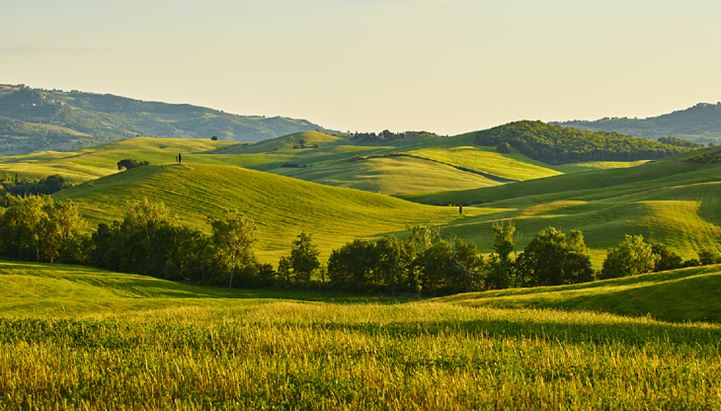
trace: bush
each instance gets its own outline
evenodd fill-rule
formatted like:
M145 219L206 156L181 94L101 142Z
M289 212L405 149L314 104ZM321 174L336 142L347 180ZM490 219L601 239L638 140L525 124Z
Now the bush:
M130 159L123 159L118 162L117 165L118 170L122 170L125 169L129 170L134 168L150 166L148 165L151 164L147 161L142 161Z
M699 253L699 260L701 265L721 264L721 255L718 251L710 249L702 249Z

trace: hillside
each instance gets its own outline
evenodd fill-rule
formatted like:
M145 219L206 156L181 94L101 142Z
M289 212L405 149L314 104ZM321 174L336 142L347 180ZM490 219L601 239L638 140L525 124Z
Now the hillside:
M292 241L301 230L311 233L325 256L335 247L355 239L405 230L408 225L449 222L457 217L457 209L426 206L386 196L355 190L331 187L263 172L228 166L192 164L156 166L135 169L105 177L58 193L56 197L61 200L69 199L78 202L84 215L94 223L107 222L121 218L127 200L147 198L165 202L182 222L201 229L208 229L207 215L218 215L226 209L237 208L255 220L259 230L258 254L266 260L274 262L289 250ZM473 214L474 210L469 208L468 213Z
M604 250L615 244L627 233L639 233L654 241L665 243L689 258L695 258L697 251L704 247L718 247L721 237L721 216L717 211L721 206L721 174L718 163L690 162L687 157L696 157L690 154L685 157L660 161L625 169L611 169L582 172L494 187L413 197L410 199L430 204L472 204L507 210L497 214L466 219L462 222L452 223L446 229L448 233L473 239L488 251L491 247L490 226L495 219L513 219L519 227L519 242L522 247L543 227L553 225L566 230L582 228L598 265L605 255Z
M665 157L688 150L687 148L671 145L648 139L632 137L616 133L600 132L592 132L551 125L536 121L519 121L474 133L475 143L482 146L495 146L506 144L531 158L551 164L561 164L592 161L631 161L655 159Z
M242 116L188 104L172 104L142 101L108 94L98 94L75 91L44 90L18 86L0 88L0 155L27 153L34 151L61 150L66 151L110 141L141 135L163 137L209 138L213 135L225 140L257 141L301 131L320 129L318 125L306 121L280 117Z
M584 121L578 120L556 123L559 125L581 129L614 132L637 136L659 138L673 136L680 137L703 144L714 143L718 144L721 140L721 103L712 104L700 103L693 107L654 117L642 118L605 118L593 121Z
M550 309L602 312L631 316L647 316L666 321L702 321L721 322L721 301L717 297L721 292L721 266L698 267L588 283L562 286L513 289L462 294L435 299L436 301L470 305L477 307Z

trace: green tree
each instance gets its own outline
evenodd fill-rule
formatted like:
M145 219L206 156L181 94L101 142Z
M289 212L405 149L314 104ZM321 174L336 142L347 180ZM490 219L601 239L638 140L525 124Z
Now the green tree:
M718 251L707 248L701 250L698 254L701 265L705 265L720 264L721 262L721 255Z
M653 272L657 272L676 269L684 266L683 258L666 246L655 242L652 246L653 253L658 256Z
M541 230L525 249L518 259L517 270L523 272L527 278L530 285L555 285L575 283L592 280L594 274L588 250L582 232L573 230L568 236L554 227L548 227Z
M252 219L241 214L236 210L228 210L223 218L209 218L212 231L212 243L215 248L216 261L221 271L219 275L227 278L228 287L232 289L235 276L241 276L248 279L257 268L257 262L253 250L256 240L256 227Z
M520 285L515 273L513 260L511 258L511 254L515 249L515 237L516 228L514 222L497 222L493 224L492 229L494 233L494 251L489 260L485 278L485 284L487 288L494 289L499 289L506 288L510 285L513 278L516 278L515 285Z
M294 274L295 283L306 285L310 284L313 273L321 267L318 257L320 253L317 247L313 243L310 235L303 232L298 235L296 240L294 241L289 260Z
M655 267L659 256L654 254L652 246L644 241L644 237L640 235L626 235L625 238L609 251L601 272L601 278L614 278L651 272Z

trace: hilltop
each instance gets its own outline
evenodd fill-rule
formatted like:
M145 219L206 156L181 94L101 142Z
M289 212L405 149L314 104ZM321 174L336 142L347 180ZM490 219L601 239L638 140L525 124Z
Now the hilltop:
M209 138L216 135L219 139L242 141L257 141L306 130L314 130L322 128L308 121L281 117L243 116L199 106L144 101L107 94L38 89L21 86L8 86L0 88L0 154L16 154L47 150L72 150L101 143L140 135L166 137Z
M517 150L528 157L551 164L560 164L591 161L630 161L656 159L668 156L688 150L688 148L666 144L653 140L628 136L616 133L600 132L592 132L546 124L539 121L520 121L473 133L476 144L484 146L496 146L507 145Z
M258 253L261 258L274 262L289 249L293 239L302 231L312 234L325 256L335 247L355 239L403 231L410 225L419 224L445 223L457 218L457 208L427 206L373 193L343 188L331 187L268 173L230 166L193 164L142 167L98 179L58 193L55 197L60 200L72 200L79 203L83 215L93 223L108 222L121 218L127 200L147 198L156 201L163 201L177 216L179 221L203 230L208 230L207 215L219 216L226 209L237 208L255 221L259 229ZM469 208L468 213L473 214L474 210Z
M599 130L622 133L637 136L658 138L667 137L680 137L703 144L714 143L718 144L721 140L721 102L715 104L701 103L689 108L654 117L642 118L605 118L593 121L586 121L576 120L556 123L563 126L589 130Z

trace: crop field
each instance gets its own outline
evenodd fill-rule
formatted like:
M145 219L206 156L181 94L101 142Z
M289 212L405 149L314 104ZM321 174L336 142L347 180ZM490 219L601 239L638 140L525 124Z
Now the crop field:
M475 306L467 303L484 295L424 300L362 297L309 292L228 290L188 286L151 278L69 266L0 262L0 408L182 408L328 409L717 409L721 404L721 347L721 326L714 323L664 322L640 310L631 318L600 312ZM599 297L614 293L619 284L602 282L588 292ZM644 280L651 284L670 279L649 277ZM666 275L683 281L686 272ZM709 321L720 320L716 310ZM703 296L684 293L680 298Z

